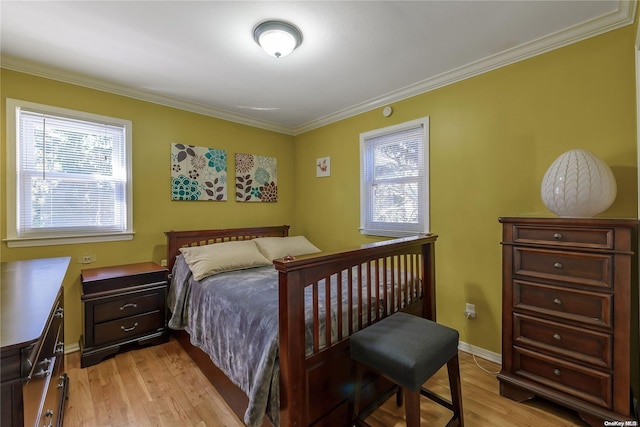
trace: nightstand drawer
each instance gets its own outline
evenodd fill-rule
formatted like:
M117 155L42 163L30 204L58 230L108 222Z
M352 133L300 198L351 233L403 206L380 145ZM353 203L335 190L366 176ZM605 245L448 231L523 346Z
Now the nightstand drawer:
M549 285L513 280L513 303L514 309L552 316L563 320L567 320L593 326L612 328L612 296L608 294L579 290L575 290Z
M588 402L611 409L612 403L612 378L610 374L567 362L514 346L514 372L518 375Z
M94 305L94 322L99 323L122 318L159 309L164 298L164 287L158 291L138 293L132 294L124 298L119 298L115 300L111 299L107 302Z
M131 289L142 286L158 283L166 282L167 276L167 269L151 262L142 263L108 267L87 269L82 269L82 290L84 295L89 295Z
M613 229L561 227L527 226L525 225L513 225L513 241L517 243L522 243L559 246L571 246L584 248L605 249L613 249Z
M605 254L584 253L561 251L544 250L531 248L514 247L514 275L530 277L540 279L554 280L606 289L612 289L612 256Z
M151 331L159 329L164 327L163 317L160 310L142 314L143 315L132 316L116 320L95 325L95 344L98 345L132 338Z
M569 360L573 359L599 367L606 368L612 368L612 338L610 334L596 332L583 328L573 327L554 322L514 313L513 324L513 341L517 344L546 351Z

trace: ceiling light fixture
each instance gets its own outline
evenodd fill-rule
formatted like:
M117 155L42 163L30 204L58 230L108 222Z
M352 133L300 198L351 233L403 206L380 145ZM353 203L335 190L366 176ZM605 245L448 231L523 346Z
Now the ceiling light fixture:
M301 44L302 40L302 35L299 29L293 25L282 21L266 21L259 24L254 30L254 39L262 48L266 53L277 58L285 57Z

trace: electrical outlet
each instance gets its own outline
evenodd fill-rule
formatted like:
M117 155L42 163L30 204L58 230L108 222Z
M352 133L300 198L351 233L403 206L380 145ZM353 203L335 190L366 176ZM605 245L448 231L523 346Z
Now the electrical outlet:
M468 318L475 318L476 316L475 306L474 304L466 303L465 308L465 316Z
M97 261L97 258L95 254L85 254L79 257L78 258L78 263L81 264L89 264Z
M160 266L161 265L163 267L167 267L167 261L166 259L162 259L161 262Z

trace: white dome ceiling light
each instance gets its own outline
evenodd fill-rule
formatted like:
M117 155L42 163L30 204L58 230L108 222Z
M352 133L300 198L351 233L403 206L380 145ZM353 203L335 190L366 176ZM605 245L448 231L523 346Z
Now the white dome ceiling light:
M281 21L266 21L259 24L254 30L254 39L262 48L266 53L277 58L285 57L301 44L302 40L302 34L298 28L291 24Z

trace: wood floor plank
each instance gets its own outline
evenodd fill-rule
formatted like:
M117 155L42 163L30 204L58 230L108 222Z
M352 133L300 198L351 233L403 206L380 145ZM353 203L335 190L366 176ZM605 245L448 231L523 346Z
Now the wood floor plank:
M70 399L65 412L65 421L77 425L97 425L97 421L95 418L95 410L90 389L88 370L80 368L80 352L74 352L66 357L66 366L69 377L74 379L69 384L69 395L74 396L74 399Z
M178 343L173 338L168 343L149 347L135 348L118 354L88 368L80 368L80 353L66 355L66 369L70 379L70 395L64 421L65 427L144 427L148 426L185 427L240 427L244 426ZM545 401L537 399L521 404L499 396L499 385L495 375L483 371L469 354L460 352L460 365L465 423L466 427L489 427L500 426L521 427L586 427L585 423L573 412ZM367 419L372 427L404 427L404 407L397 407L393 396ZM437 427L446 425L452 413L423 397L421 401L421 424ZM448 378L446 368L442 368L426 383L427 387L449 398ZM479 363L486 369L497 371L500 366L478 358Z

